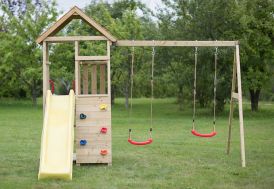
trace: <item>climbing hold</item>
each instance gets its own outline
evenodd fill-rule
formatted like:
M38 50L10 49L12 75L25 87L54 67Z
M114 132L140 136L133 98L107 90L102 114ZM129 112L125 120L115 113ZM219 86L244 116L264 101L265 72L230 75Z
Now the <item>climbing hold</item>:
M80 140L80 145L83 146L87 144L87 140Z
M104 156L108 154L108 151L106 149L102 149L100 153L103 157Z
M80 115L80 119L86 119L87 116L85 114L81 113Z
M99 108L101 109L99 110L106 110L107 109L107 105L105 104L100 104Z
M107 132L107 128L106 127L102 127L101 129L101 133L104 134L108 133Z

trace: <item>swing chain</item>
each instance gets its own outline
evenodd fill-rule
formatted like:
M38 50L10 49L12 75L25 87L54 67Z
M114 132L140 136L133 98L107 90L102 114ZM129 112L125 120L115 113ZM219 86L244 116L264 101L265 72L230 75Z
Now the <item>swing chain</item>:
M213 106L214 110L212 111L214 111L213 126L213 130L215 133L216 121L216 98L217 82L217 68L218 52L218 47L215 48L214 64L214 97L213 104L214 108Z
M152 54L151 69L151 104L150 102L151 106L150 123L150 135L151 137L151 133L153 126L153 107L154 91L154 67L155 51L155 46L153 46L152 49Z
M197 61L198 51L198 47L195 47L195 55L194 70L194 79L193 94L193 122L192 127L193 131L195 127L195 122L196 106L196 79L197 75L196 77Z

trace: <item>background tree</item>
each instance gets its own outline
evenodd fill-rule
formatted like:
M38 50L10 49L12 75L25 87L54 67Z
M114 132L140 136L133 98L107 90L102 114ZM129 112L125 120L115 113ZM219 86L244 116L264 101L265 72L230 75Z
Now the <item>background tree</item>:
M56 5L55 1L50 2L42 1L11 1L1 0L1 10L3 11L2 24L2 29L6 32L1 34L1 47L0 51L2 55L0 58L0 67L1 73L4 77L4 80L1 84L4 89L19 87L21 89L26 89L28 93L32 98L34 107L37 103L37 96L40 95L41 87L41 75L42 65L41 50L39 46L35 41L36 39L48 25L56 20L57 14Z

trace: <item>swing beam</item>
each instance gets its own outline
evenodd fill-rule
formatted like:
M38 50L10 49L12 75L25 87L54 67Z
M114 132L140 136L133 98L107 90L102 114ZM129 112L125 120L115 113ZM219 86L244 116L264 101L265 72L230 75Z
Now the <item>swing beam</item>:
M242 97L241 75L240 64L240 56L239 41L170 41L148 40L118 40L115 42L113 42L113 45L119 47L155 47L159 46L164 47L235 47L234 56L233 69L231 94L230 109L228 129L227 150L227 154L230 154L231 139L232 121L233 119L234 101L238 101L239 120L240 136L241 159L241 163L242 167L246 167L245 147L244 132L243 116Z

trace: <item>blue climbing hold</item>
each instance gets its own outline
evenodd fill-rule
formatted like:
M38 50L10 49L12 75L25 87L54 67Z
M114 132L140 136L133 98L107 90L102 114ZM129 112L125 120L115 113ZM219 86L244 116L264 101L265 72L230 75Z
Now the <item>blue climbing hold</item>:
M87 144L87 140L80 140L80 145L82 146Z
M86 119L87 116L85 114L81 113L80 115L80 119Z

